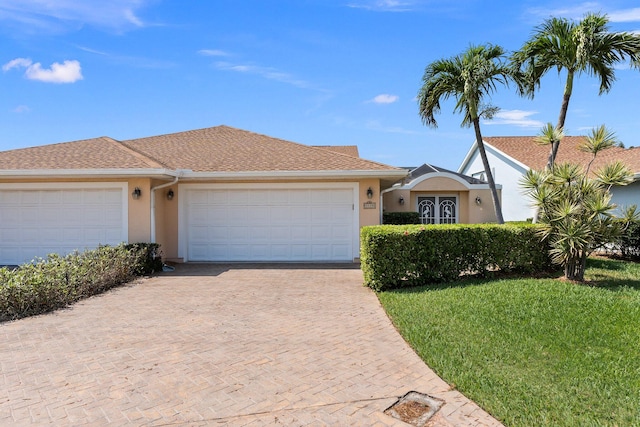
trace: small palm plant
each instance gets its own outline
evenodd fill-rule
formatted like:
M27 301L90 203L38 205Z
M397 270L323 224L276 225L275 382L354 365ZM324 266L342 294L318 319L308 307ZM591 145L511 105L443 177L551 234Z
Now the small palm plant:
M617 162L604 166L590 174L591 165L599 152L619 144L612 132L602 126L593 130L579 149L594 156L586 169L579 165L567 163L557 164L551 168L541 171L529 170L521 181L522 187L540 213L540 231L542 238L549 242L552 261L563 266L565 277L571 280L583 281L587 257L596 250L613 241L622 231L624 222L615 219L613 212L617 206L612 203L610 190L613 185L626 185L632 182L632 173L624 164ZM562 132L548 125L537 140L540 143L551 143L563 138Z

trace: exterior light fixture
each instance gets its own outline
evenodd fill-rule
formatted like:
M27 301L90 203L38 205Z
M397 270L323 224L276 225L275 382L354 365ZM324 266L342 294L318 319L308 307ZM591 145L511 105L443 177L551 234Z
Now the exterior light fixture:
M405 201L403 196L400 196L398 200L398 202L400 205L404 205Z
M166 198L169 200L172 200L174 197L174 192L171 188L166 194Z
M475 199L475 203L478 205L480 205L482 202L481 198L478 195Z
M373 194L374 194L373 190L370 186L367 190L366 194L368 199L372 199L373 198Z
M141 197L141 193L142 193L140 188L136 186L132 193L132 198L137 200L138 199Z

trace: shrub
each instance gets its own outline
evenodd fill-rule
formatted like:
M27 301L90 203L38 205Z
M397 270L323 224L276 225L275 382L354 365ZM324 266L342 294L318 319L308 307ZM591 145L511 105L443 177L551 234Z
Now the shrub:
M383 212L383 224L394 225L421 224L419 212Z
M462 274L488 274L494 271L534 272L550 270L550 262L547 245L539 239L536 225L509 225L477 224L479 225L408 225L402 226L390 225L363 227L361 234L361 264L366 285L377 291L394 288L457 280Z
M138 275L146 275L161 271L163 266L160 251L160 245L156 243L134 243L125 245L126 249L135 251L137 255L135 274Z
M625 228L623 232L614 243L614 248L617 249L621 257L630 260L636 260L640 259L640 222L636 221L625 224Z
M101 293L111 288L126 283L146 271L151 252L157 253L158 246L151 244L102 246L94 250L62 256L53 253L45 259L40 259L12 270L0 267L0 321L11 320L47 312L64 307L81 299Z

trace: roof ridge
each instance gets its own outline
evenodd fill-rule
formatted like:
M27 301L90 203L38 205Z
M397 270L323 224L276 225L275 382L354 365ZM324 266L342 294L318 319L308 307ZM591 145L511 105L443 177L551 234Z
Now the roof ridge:
M215 126L191 130L146 137L127 140L122 142L123 143L130 147L137 141L150 140L150 139L171 137L177 135L183 135L216 129L223 130L229 130L255 136L262 138L267 138L273 141L289 145L293 145L310 150L325 153L329 152L334 156L352 159L357 159L358 161L384 168L402 170L399 168L382 163L362 158L339 152L327 150L326 148L320 148L317 146L309 145L276 137L270 136L265 134L238 128L222 124L222 125Z
M119 147L125 150L130 154L143 161L150 164L154 164L154 166L163 168L172 169L168 165L148 155L141 152L134 148L126 142L117 140L111 138Z

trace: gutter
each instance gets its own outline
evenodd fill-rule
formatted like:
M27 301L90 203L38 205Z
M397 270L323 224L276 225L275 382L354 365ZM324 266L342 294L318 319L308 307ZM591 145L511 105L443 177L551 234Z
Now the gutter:
M150 197L151 203L151 215L150 222L151 230L150 237L151 243L156 243L156 206L155 208L156 201L156 190L157 190L171 186L177 183L182 175L182 171L177 171L173 181L167 183L161 184L151 188L151 193Z

